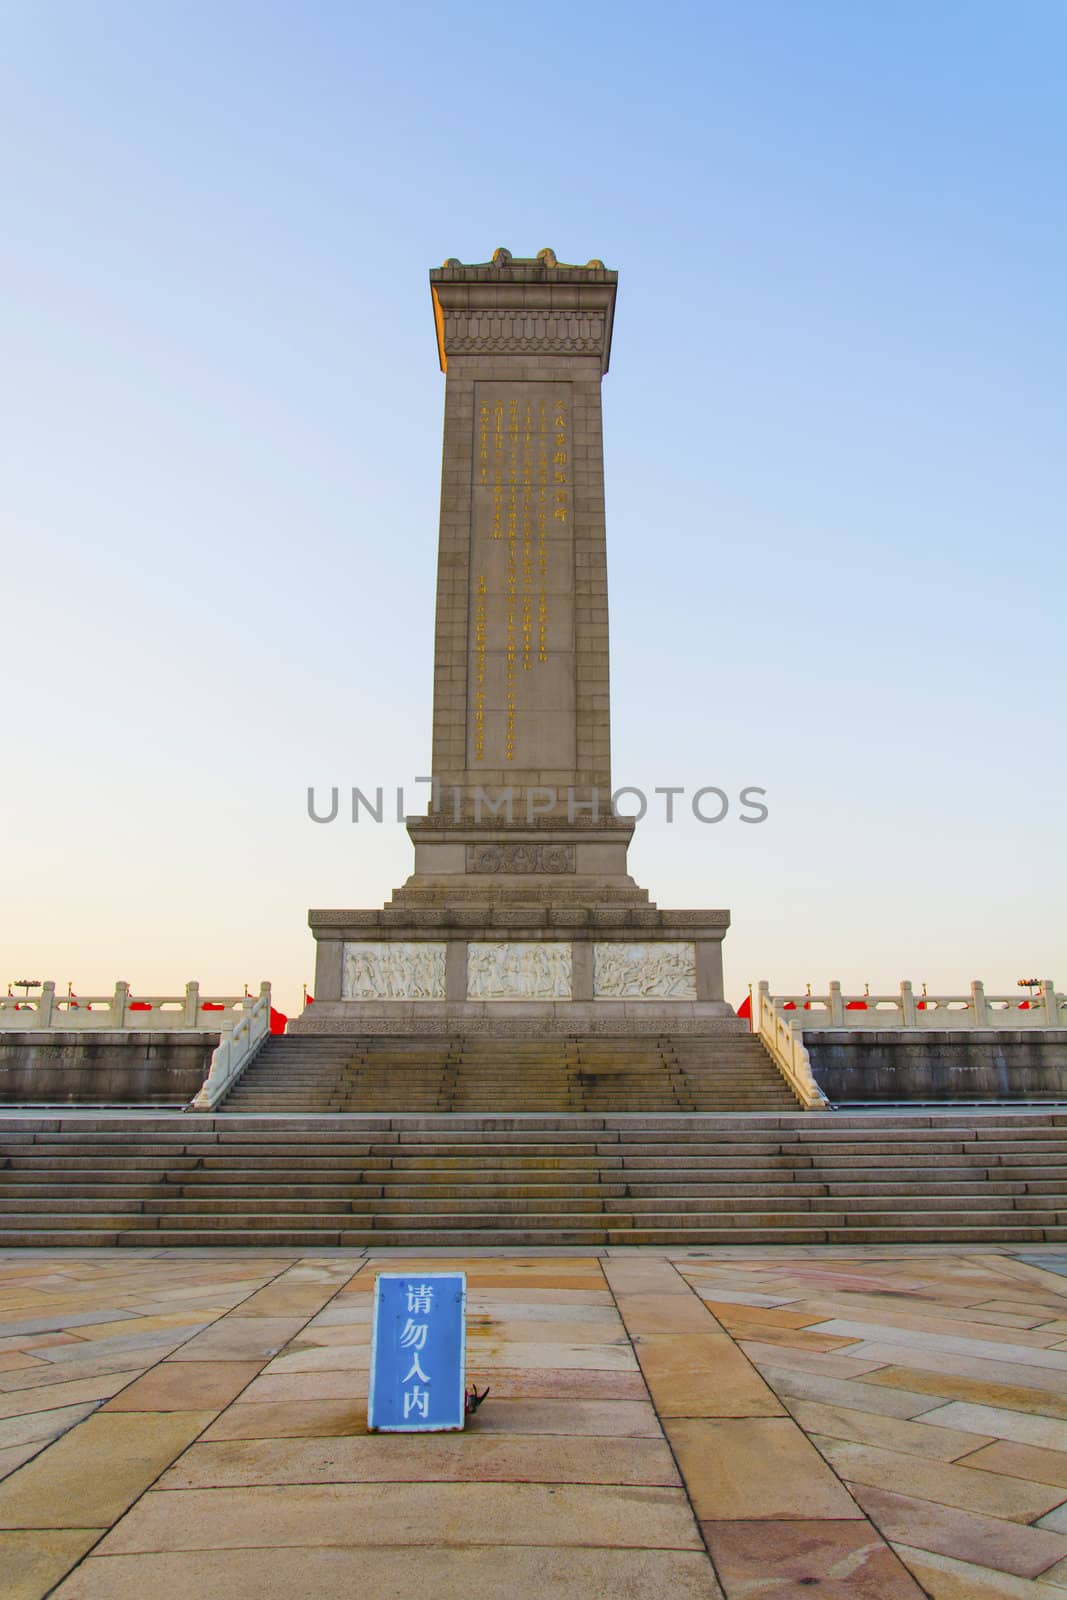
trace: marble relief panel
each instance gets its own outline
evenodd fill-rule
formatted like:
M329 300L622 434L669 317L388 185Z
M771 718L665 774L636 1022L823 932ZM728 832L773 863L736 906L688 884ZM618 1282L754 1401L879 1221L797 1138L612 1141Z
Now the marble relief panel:
M571 996L571 944L563 942L531 942L506 943L469 943L468 948L468 999L473 1000L569 1000Z
M695 945L689 942L626 943L612 942L594 945L594 998L696 1000L696 968Z
M354 1000L444 1000L445 994L446 945L442 942L360 942L347 942L344 947L342 999Z

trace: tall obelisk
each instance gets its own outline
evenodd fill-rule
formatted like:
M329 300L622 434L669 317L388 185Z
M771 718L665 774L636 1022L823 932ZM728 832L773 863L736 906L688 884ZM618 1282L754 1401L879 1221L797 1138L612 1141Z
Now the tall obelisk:
M309 920L318 945L315 1006L298 1025L317 1032L718 1032L739 1026L722 996L721 943L730 921L727 911L660 911L627 873L626 855L634 824L611 808L607 587L601 384L609 359L618 275L595 260L582 267L559 264L551 249L521 260L501 249L484 265L448 261L430 275L440 365L446 376L435 652L432 801L427 815L407 819L415 850L414 873L382 911L311 911Z

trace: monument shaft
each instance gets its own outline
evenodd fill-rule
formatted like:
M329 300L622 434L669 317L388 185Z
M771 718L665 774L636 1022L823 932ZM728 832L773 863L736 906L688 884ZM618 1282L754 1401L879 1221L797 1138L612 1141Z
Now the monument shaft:
M556 790L561 810L568 788L580 804L595 792L605 812L610 808L608 632L601 381L608 364L617 275L597 264L576 268L507 259L487 269L449 264L430 274L441 364L446 380L434 694L433 770L444 788L462 791L462 810L471 811L475 788L512 788L520 808L530 787Z

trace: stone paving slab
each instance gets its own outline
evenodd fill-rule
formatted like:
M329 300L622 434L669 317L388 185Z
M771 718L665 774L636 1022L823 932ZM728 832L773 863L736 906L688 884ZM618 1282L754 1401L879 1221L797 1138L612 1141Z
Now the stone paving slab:
M0 1570L3 1574L5 1600L40 1600L98 1541L105 1530L101 1528L51 1530L20 1530L0 1532Z
M210 1412L190 1411L164 1414L93 1415L0 1484L0 1528L12 1529L105 1526L119 1518L142 1494L165 1467L192 1442L212 1418Z
M191 1549L248 1549L267 1541L279 1547L336 1545L340 1536L350 1545L388 1547L400 1543L430 1547L519 1544L650 1549L702 1549L702 1542L683 1489L453 1481L443 1482L372 1482L149 1492L109 1534L100 1545L100 1555Z
M85 1563L57 1592L65 1600L198 1600L225 1593L227 1600L291 1600L297 1595L319 1600L372 1600L431 1593L435 1600L508 1600L550 1593L554 1600L596 1600L609 1596L633 1600L722 1600L722 1592L704 1552L550 1547L493 1547L437 1548L430 1557L425 1547L294 1549L243 1549L237 1557L232 1551L198 1551L142 1556L97 1557ZM31 1600L29 1590L18 1600Z
M728 1596L736 1600L798 1600L802 1592L817 1594L820 1600L921 1600L924 1592L895 1553L866 1519L842 1521L824 1520L728 1521L703 1524L710 1553Z
M0 1587L4 1600L183 1600L219 1592L231 1600L359 1594L373 1600L431 1589L440 1600L551 1594L561 1599L796 1600L809 1592L844 1600L1052 1600L1067 1593L1067 1289L1062 1252L982 1246L746 1247L700 1249L437 1253L298 1251L29 1252L0 1256ZM415 1437L369 1434L366 1424L370 1295L377 1271L452 1268L469 1272L469 1376L491 1395L464 1433Z
M652 1437L556 1436L547 1450L540 1433L518 1436L476 1430L472 1423L470 1438L446 1434L417 1437L398 1435L390 1439L386 1449L374 1435L302 1440L284 1439L197 1443L157 1482L160 1489L178 1489L324 1483L508 1482L640 1485L682 1487L670 1448L657 1435Z

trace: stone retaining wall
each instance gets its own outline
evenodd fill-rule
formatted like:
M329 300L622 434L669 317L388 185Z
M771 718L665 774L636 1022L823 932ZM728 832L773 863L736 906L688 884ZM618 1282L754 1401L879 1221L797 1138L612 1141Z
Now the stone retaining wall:
M98 1031L90 1033L40 1031L0 1034L0 1104L53 1103L92 1104L157 1103L180 1105L191 1099L203 1085L220 1033L188 1030L169 1032Z
M1047 1100L1067 1101L1067 1029L945 1031L865 1030L803 1030L816 1082L831 1102Z

